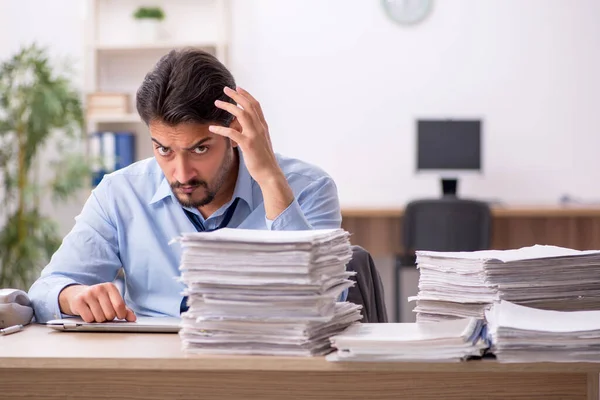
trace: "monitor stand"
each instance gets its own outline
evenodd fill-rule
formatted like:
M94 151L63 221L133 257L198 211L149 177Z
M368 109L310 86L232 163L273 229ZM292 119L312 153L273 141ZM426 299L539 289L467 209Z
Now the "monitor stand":
M442 188L442 192L444 197L457 197L458 179L456 178L451 179L447 178L442 178L441 180Z

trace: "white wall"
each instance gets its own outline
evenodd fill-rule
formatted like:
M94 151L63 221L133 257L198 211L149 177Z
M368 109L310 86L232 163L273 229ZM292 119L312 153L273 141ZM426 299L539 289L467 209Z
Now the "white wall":
M2 35L0 41L0 59L5 59L20 49L22 45L34 42L50 47L52 55L71 58L76 69L81 72L82 67L81 63L84 44L83 30L84 26L84 10L85 0L53 0L49 1L31 0L0 0L0 31ZM77 75L78 84L82 84L83 76Z
M438 179L433 176L414 175L414 119L418 116L464 117L479 116L484 119L484 176L466 176L461 182L461 195L501 199L508 202L555 203L563 192L587 199L600 199L600 48L600 3L596 0L485 0L435 1L433 13L422 24L412 27L400 27L387 20L379 1L349 0L235 0L234 5L232 63L239 84L254 93L263 104L278 151L317 163L333 174L344 206L397 206L416 196L438 196Z

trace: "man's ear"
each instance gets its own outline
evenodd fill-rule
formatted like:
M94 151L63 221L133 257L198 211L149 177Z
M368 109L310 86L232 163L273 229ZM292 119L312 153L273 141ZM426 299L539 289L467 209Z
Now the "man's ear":
M236 131L241 132L242 130L242 129L241 125L237 119L238 118L234 118L230 124L229 127L236 130ZM237 147L238 145L238 143L232 139L230 139L233 147Z

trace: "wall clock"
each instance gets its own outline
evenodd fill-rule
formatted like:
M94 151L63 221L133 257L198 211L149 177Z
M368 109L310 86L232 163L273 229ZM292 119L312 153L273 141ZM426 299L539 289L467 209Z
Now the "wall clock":
M411 25L416 24L424 19L431 11L433 4L433 0L381 0L382 5L386 13L391 20L402 25Z

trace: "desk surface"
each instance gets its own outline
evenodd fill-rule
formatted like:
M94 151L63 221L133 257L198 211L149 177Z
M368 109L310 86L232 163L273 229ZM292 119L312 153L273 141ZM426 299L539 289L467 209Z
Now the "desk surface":
M303 371L307 372L364 371L383 371L476 373L487 372L531 372L600 373L600 363L559 363L501 364L494 361L474 361L458 363L331 363L320 357L215 356L187 356L180 350L180 339L177 334L103 333L77 333L57 332L43 326L35 325L26 327L24 331L8 336L0 336L0 370L17 368L53 370L69 369L120 370L179 370L236 371L244 370L261 371Z
M499 205L491 207L492 213L494 217L571 217L600 217L600 206L571 206L549 205ZM349 218L398 218L403 216L404 208L400 207L396 208L342 208L342 216Z

